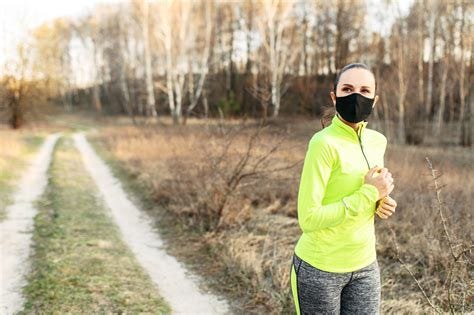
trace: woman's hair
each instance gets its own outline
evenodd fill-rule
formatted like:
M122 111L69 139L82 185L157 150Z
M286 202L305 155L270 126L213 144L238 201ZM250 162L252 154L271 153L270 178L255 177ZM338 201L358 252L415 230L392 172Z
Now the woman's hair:
M373 74L373 73L367 65L363 63L350 63L342 68L337 74L333 84L333 89L334 93L336 93L337 85L339 82L340 76L346 71L355 68L361 68L365 69L369 71ZM335 107L332 105L328 106L324 106L323 108L321 120L321 124L324 129L326 127L331 123L332 119L336 113Z

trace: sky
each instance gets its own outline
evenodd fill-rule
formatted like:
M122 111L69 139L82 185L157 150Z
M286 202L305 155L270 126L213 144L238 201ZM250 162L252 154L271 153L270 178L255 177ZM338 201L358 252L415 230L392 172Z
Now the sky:
M120 2L116 0L51 0L0 0L0 64L2 64L12 56L15 52L15 48L27 32L28 29L31 29L47 21L58 17L73 16L79 16L91 10L97 3L112 2Z

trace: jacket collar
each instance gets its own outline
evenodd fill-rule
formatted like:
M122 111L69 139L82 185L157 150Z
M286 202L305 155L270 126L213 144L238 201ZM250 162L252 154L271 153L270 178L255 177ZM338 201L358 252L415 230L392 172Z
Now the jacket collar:
M332 119L331 123L338 131L343 133L347 135L353 139L358 142L359 141L358 137L361 137L364 130L368 122L364 120L360 122L359 121L357 133L351 126L346 125L338 116L337 111L336 113Z

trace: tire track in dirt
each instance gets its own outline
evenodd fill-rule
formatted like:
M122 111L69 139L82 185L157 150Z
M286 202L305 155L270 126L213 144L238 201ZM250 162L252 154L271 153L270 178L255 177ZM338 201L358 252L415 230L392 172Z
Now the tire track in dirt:
M25 285L26 281L25 277L30 267L28 260L30 254L32 230L34 227L34 217L37 212L33 202L42 194L47 184L47 172L52 158L52 154L55 144L59 138L59 134L55 134L47 137L18 184L16 193L14 195L12 204L6 208L6 218L0 224L0 254L1 258L0 269L0 308L1 314L12 314L20 310L23 305L22 287Z
M170 305L174 314L230 314L227 302L211 294L201 292L197 284L198 278L191 274L173 257L167 254L163 247L163 242L157 233L153 231L151 218L144 212L139 210L128 198L119 181L113 175L110 169L96 153L88 142L83 133L74 134L75 143L81 154L86 168L96 183L100 192L111 212L112 217L119 228L124 239L142 266L148 273L157 287L160 293Z

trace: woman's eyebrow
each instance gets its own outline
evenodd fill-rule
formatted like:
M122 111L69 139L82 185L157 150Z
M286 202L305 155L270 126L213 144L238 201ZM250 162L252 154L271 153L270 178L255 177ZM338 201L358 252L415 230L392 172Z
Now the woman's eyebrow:
M341 85L343 86L342 87L346 86L351 87L353 88L354 86L350 84L346 83L345 83ZM372 89L368 86L361 86L361 88L364 88L370 90Z

